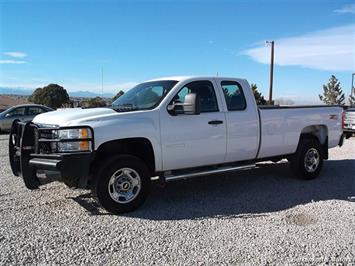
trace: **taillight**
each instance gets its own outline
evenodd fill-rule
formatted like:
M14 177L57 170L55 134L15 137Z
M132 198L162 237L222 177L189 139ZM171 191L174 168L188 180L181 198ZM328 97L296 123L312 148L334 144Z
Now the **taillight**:
M342 114L342 119L341 123L342 125L342 129L344 129L345 113L345 111L343 111Z

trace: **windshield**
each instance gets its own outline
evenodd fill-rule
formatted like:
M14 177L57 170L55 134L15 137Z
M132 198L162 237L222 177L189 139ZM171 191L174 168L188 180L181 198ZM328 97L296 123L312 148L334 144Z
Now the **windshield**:
M120 97L112 103L112 107L116 110L122 111L127 110L136 110L151 109L156 107L162 100L171 89L176 85L177 81L167 80L162 81L157 81L147 82L139 84L125 93Z

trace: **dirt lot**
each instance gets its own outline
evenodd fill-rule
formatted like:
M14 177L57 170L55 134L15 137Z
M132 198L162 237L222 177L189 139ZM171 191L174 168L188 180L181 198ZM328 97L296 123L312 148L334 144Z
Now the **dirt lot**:
M26 96L8 95L0 95L0 111L19 104L23 104L28 103L28 97Z
M35 192L26 190L20 178L13 177L9 167L7 155L7 135L0 135L0 265L37 264L133 264L137 265L148 264L167 265L174 264L245 264L286 264L293 265L316 264L355 264L355 199L355 138L346 141L342 148L333 148L330 153L330 160L326 161L321 176L316 180L304 181L293 178L285 162L275 164L263 164L257 169L227 175L213 176L171 183L164 187L154 186L152 193L145 205L137 211L128 215L116 216L108 214L90 199L88 190L72 190L57 182L45 185Z

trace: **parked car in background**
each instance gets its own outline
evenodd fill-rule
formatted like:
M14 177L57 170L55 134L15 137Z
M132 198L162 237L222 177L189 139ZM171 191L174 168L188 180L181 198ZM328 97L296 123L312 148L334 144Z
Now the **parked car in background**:
M348 138L355 134L355 108L350 108L344 112L344 123L343 127L344 135Z
M52 111L53 111L53 109L49 107L41 105L31 104L27 104L23 105L19 105L11 107L8 109L0 113L0 132L6 132L10 131L11 127L12 124L14 120L19 120L24 122L31 121L36 115L47 112Z

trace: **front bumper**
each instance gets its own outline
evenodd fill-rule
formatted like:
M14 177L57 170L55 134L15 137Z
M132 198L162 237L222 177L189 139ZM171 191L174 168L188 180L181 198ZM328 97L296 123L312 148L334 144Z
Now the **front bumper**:
M31 189L35 189L39 187L41 183L37 175L37 170L60 172L60 179L71 186L80 187L85 187L90 173L90 167L94 157L94 152L51 153L42 153L39 147L41 139L39 139L38 134L39 127L31 122L28 123L14 122L11 129L9 141L9 158L12 171L15 176L21 176L23 179L27 188ZM53 140L47 140L47 142L51 142Z
M355 133L355 128L350 128L344 127L343 131L345 132L354 133Z
M90 167L89 167L92 161L93 155L92 153L82 153L80 154L60 154L46 155L30 154L31 158L28 162L31 167L38 169L52 171L56 171L60 172L62 177L80 177L89 175Z
M343 130L343 134L344 134L346 139L350 138L351 137L355 134L355 129L345 128Z

